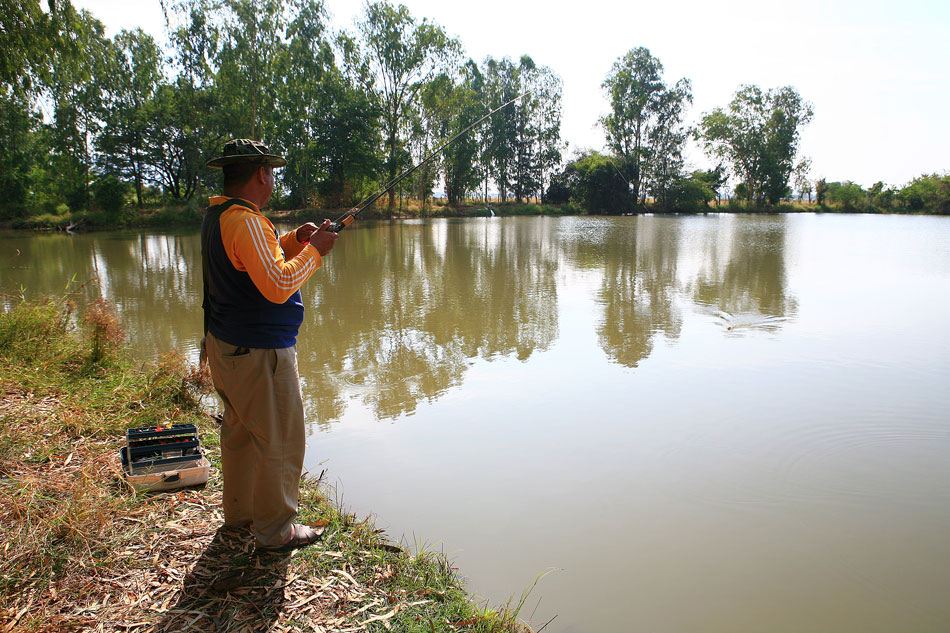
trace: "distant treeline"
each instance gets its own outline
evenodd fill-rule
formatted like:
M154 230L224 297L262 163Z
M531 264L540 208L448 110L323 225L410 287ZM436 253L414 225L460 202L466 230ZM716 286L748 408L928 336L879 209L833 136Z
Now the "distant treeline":
M925 175L902 188L877 187L856 197L853 184L809 180L810 160L797 157L800 129L812 118L812 108L791 86L773 90L741 85L730 105L705 114L694 128L684 122L693 94L688 78L666 84L661 63L644 48L634 48L616 62L603 83L611 109L599 122L608 138L604 153L587 150L565 162L560 128L562 81L550 68L537 65L531 57L473 60L465 56L462 44L429 20L414 18L404 6L382 1L367 3L353 32L329 30L326 8L319 0L167 0L166 48L138 28L107 39L102 22L64 0L1 0L0 48L0 220L54 224L61 219L88 219L93 223L126 223L160 206L159 223L176 219L167 209L184 209L181 218L196 219L208 193L219 189L219 172L204 167L229 137L261 138L290 162L280 173L273 203L277 209L350 206L381 187L480 117L520 94L526 96L496 113L390 192L378 205L381 213L425 209L438 189L452 206L495 198L519 203L534 200L604 213L644 210L696 211L725 196L750 208L769 208L797 192L846 209L948 211L947 177ZM719 167L687 174L682 151L690 138L700 142Z
M540 197L561 159L560 119L561 79L526 55L517 60L487 58L480 63L464 57L461 43L435 24L412 17L405 7L382 2L368 3L354 33L329 31L324 4L311 0L173 0L166 2L168 46L165 50L140 29L105 38L103 25L87 11L77 12L67 0L50 1L48 10L37 0L1 0L3 6L0 117L4 142L0 147L0 217L94 208L115 212L128 200L138 206L158 203L182 205L220 187L220 172L204 167L230 137L260 138L289 160L280 172L275 207L348 206L384 185L458 131L519 94L529 94L497 113L392 192L388 207L395 207L397 197L430 198L438 175L450 204L492 186L506 201Z

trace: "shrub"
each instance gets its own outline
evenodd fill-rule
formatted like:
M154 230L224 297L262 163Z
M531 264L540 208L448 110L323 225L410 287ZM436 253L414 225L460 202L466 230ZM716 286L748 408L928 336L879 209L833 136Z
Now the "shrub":
M95 300L87 309L83 320L89 330L91 346L89 360L94 363L99 363L103 360L114 355L120 348L124 341L124 333L119 324L117 315L111 303L100 297Z
M109 174L97 181L92 187L93 198L98 208L105 212L107 216L114 220L123 220L122 215L122 210L125 205L125 198L129 190L128 184L119 180L115 175Z

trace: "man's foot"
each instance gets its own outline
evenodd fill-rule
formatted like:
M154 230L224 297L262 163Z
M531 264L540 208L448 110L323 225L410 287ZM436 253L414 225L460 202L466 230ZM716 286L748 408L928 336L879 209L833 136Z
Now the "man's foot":
M325 526L318 527L314 527L298 524L292 524L292 528L291 535L288 541L282 545L274 547L266 547L258 546L258 549L275 552L286 551L308 546L318 541L325 530Z

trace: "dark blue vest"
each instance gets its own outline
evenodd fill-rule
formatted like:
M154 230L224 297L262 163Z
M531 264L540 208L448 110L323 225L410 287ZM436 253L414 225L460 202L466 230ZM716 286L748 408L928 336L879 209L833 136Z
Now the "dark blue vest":
M233 345L254 348L278 349L295 345L299 327L303 319L304 309L299 289L284 304L276 304L266 299L256 287L247 272L237 270L232 264L226 253L222 240L219 219L224 211L234 205L247 206L243 200L233 198L208 208L203 221L202 232L202 258L204 285L205 332L210 332L218 339Z

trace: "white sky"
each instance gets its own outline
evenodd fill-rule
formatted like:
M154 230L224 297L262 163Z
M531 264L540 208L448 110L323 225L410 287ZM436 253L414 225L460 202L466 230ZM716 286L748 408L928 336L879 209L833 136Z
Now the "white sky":
M687 116L691 123L716 106L726 107L740 83L756 84L764 89L792 85L814 106L815 117L802 136L801 152L813 159L812 177L855 181L866 187L879 180L898 186L921 174L950 171L950 3L946 0L755 0L626 2L591 0L567 4L534 0L402 0L416 19L429 18L461 41L467 55L480 62L487 56L517 58L528 53L537 64L548 66L564 80L562 135L572 148L602 148L603 138L596 121L608 110L601 84L615 61L633 47L646 46L664 65L667 84L685 76L693 82L694 102ZM107 26L109 35L138 26L160 38L164 27L159 0L72 0L75 6L88 9ZM362 12L363 3L352 0L326 0L333 28L354 31L354 21ZM694 167L709 166L698 147L687 153Z

